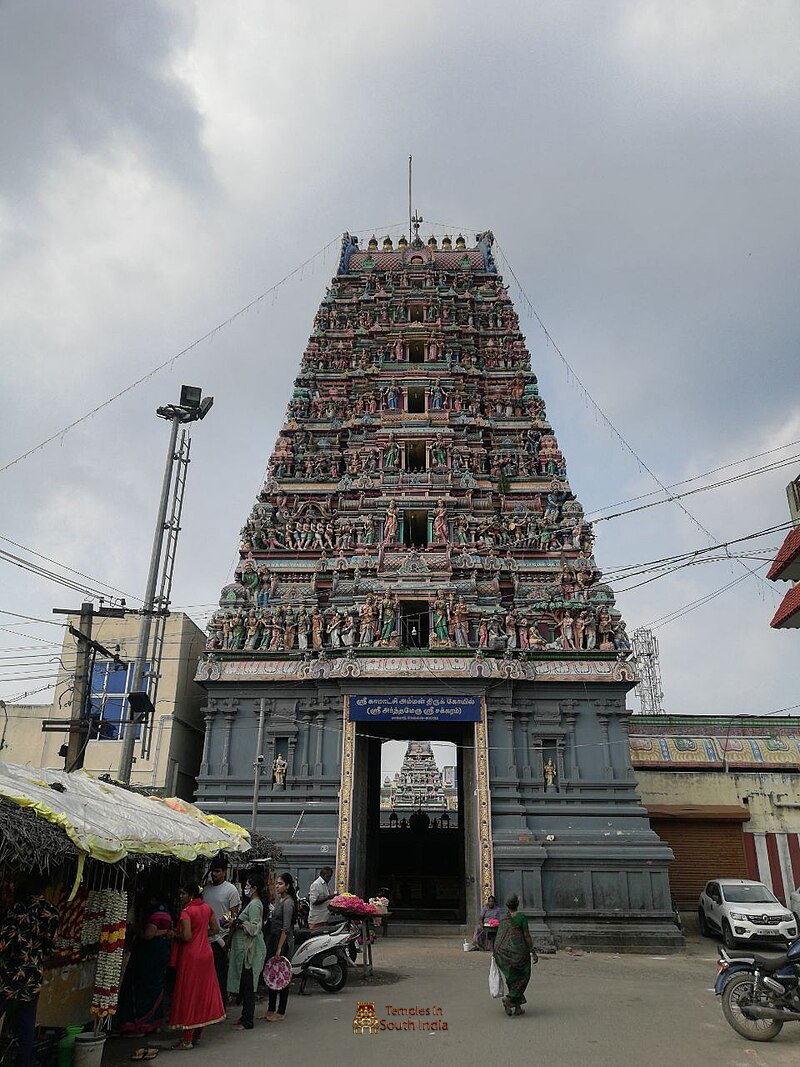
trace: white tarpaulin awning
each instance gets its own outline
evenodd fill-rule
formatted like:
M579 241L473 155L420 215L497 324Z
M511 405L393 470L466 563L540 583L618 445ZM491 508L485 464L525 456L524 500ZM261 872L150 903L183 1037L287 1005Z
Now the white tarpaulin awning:
M194 806L176 798L146 797L114 784L99 780L82 771L66 772L0 762L0 796L35 811L38 816L63 829L79 850L97 860L114 863L131 854L171 856L183 861L191 861L201 856L211 856L221 851L244 852L250 849L249 833L238 825L202 812Z

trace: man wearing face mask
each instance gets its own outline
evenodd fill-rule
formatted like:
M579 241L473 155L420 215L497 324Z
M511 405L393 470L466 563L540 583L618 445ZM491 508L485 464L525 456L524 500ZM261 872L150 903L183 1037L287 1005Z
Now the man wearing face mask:
M308 921L310 930L327 925L331 920L327 902L332 899L335 894L331 891L329 883L334 871L329 867L323 867L320 871L320 875L311 885L309 891L309 912Z
M221 928L218 934L209 936L214 958L215 969L224 1003L226 1001L228 962L228 957L225 936L222 929L224 916L228 915L232 921L238 914L241 904L241 900L238 890L227 878L227 859L218 858L212 862L210 869L210 881L203 889L203 901L211 907Z

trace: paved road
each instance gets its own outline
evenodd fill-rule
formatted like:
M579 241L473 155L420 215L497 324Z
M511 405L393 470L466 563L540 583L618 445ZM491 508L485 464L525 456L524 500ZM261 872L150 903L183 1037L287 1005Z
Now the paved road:
M252 1032L239 1033L222 1024L208 1029L201 1045L190 1053L162 1051L159 1061L189 1056L194 1067L218 1067L221 1060L262 1063L264 1057L276 1056L282 1067L337 1067L340 1063L361 1067L415 1067L423 1059L444 1067L484 1067L488 1064L536 1063L554 1067L704 1067L709 1064L727 1067L797 1067L800 1062L800 1024L788 1024L773 1043L747 1043L727 1026L712 990L716 959L714 942L691 939L686 955L666 957L563 952L541 958L533 973L526 1016L509 1019L487 992L488 953L464 953L456 940L423 941L391 938L376 944L376 977L371 981L353 981L338 995L323 994L315 984L311 997L291 996L286 1020L281 1024L258 1023ZM388 1014L387 1007L441 1008L441 1016L423 1016L448 1022L448 1030L383 1031L375 1036L352 1034L352 1024L359 1000L374 1001L378 1019L401 1021L407 1016ZM129 1041L109 1041L103 1067L127 1061L133 1046ZM151 1043L166 1045L165 1037Z

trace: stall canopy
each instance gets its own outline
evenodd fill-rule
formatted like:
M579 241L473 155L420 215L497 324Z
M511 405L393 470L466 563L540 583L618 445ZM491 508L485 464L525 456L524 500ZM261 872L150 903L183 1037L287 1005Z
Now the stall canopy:
M233 823L205 813L180 799L145 796L107 781L92 777L83 771L67 772L0 762L0 797L33 811L40 818L62 829L81 854L102 862L115 863L132 854L157 855L189 861L221 852L246 852L251 848L248 831Z

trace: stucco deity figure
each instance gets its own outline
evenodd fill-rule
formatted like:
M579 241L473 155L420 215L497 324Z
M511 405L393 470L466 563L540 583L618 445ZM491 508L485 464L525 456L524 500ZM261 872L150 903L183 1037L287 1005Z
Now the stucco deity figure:
M460 596L454 607L454 636L456 647L469 647L469 614L464 598Z
M384 395L386 403L386 407L390 410L396 410L399 408L400 394L399 389L393 383L384 391Z
M371 515L367 515L364 519L363 523L361 540L363 545L370 546L375 544L375 518Z
M511 610L505 615L505 632L507 640L506 644L506 648L510 650L515 650L518 644L517 635L517 617L515 611Z
M322 637L324 621L318 608L314 607L311 614L310 625L311 623L311 642L313 651L321 651L323 643Z
M255 650L257 646L260 624L254 609L251 609L247 617L246 632L246 638L244 648L247 650Z
M431 599L433 633L436 639L437 644L442 645L449 645L449 623L447 602L442 589L437 589L435 594Z
M446 467L447 457L447 453L440 434L437 434L430 451L431 459L431 464L434 469L440 469Z
M326 632L328 636L330 647L337 650L341 645L341 633L342 617L338 611L335 611L328 624Z
M354 615L352 611L348 611L345 616L341 626L340 634L342 645L346 648L352 648L356 640L356 624Z
M561 642L562 648L566 650L575 648L573 617L570 612L565 611L560 613L557 619L558 627L561 637Z
M400 448L395 439L392 433L383 451L382 462L382 466L384 470L390 470L395 469L399 466L400 460Z
M613 630L611 617L607 607L601 607L598 613L597 620L597 630L598 648L602 651L608 651L614 648L612 637Z
M398 610L398 603L397 596L387 589L382 600L380 608L380 638L381 644L389 645L395 633L395 629Z
M447 516L443 501L440 499L434 512L433 525L433 533L434 539L437 544L443 545L449 543L449 537Z
M631 650L631 645L630 640L627 634L624 620L621 618L615 622L613 629L613 639L614 647L619 650Z
M389 502L384 522L384 535L383 540L384 544L392 544L396 541L399 523L396 503L392 498Z
M305 608L301 608L298 616L297 625L297 647L302 652L308 650L310 626L308 615Z
M430 406L431 410L438 411L443 410L445 401L445 395L441 386L436 382L431 389L430 394Z
M370 647L374 644L375 636L375 609L374 596L370 593L367 597L365 603L360 606L359 611L360 634L359 647Z
M281 787L285 787L285 783L287 767L287 762L281 753L278 753L273 762L273 777L275 785Z
M555 784L557 774L556 767L552 759L553 758L548 758L544 765L544 777L547 788L552 788Z
M542 648L546 645L546 642L539 633L536 621L535 620L531 622L528 631L528 645L530 649L534 650Z

